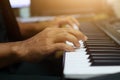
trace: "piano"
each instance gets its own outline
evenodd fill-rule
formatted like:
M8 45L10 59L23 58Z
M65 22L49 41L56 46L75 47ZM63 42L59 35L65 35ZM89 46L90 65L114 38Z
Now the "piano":
M85 22L81 23L80 30L81 31L88 36L88 40L86 42L80 41L81 47L75 50L75 52L65 52L64 57L64 66L63 73L65 78L72 79L85 79L92 78L96 77L110 74L119 73L120 71L120 19L110 19L108 20L103 20L95 22ZM69 45L73 45L72 43L68 42L66 43Z

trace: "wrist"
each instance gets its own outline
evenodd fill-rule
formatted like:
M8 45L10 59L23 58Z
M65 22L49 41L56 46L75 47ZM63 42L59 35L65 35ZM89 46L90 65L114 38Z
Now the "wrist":
M15 42L14 45L11 46L12 53L13 52L16 56L17 58L22 59L22 58L25 54L29 53L27 47L25 47L24 42L25 41L21 41L19 42Z

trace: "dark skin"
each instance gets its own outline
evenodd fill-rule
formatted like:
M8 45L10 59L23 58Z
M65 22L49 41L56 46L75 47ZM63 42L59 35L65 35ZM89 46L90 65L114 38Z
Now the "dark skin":
M0 68L2 68L8 65L22 61L37 62L39 61L46 57L46 56L51 55L55 52L60 50L63 51L74 51L75 49L71 46L68 45L64 42L68 41L72 42L76 47L80 47L79 40L83 40L83 41L87 40L87 37L81 32L72 28L73 27L73 23L74 24L80 25L79 24L75 18L71 17L59 17L52 21L41 23L37 24L39 23L30 24L32 23L25 24L21 23L19 23L20 34L21 33L25 40L21 41L14 42L0 43ZM68 28L62 28L62 25L66 25L67 24L71 26Z

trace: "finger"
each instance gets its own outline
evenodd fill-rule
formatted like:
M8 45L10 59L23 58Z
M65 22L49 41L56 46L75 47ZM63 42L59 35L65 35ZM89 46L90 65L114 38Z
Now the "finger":
M66 23L70 25L70 27L71 25L73 29L74 23L72 20L68 19L67 21L66 19Z
M79 26L80 25L78 21L73 17L71 16L66 17L60 16L62 17L58 17L54 19L59 22L60 26L63 25L68 24L69 25L73 28L75 23L77 25Z
M62 26L67 27L68 27L69 24L69 27L73 28L74 24L71 20L62 20L64 21L60 21L59 25L60 23L60 27L64 27Z
M66 23L67 23L71 26L72 26L73 29L75 24L76 25L79 26L79 24L77 20L74 20L76 19L71 17L66 19Z
M65 28L66 31L75 36L76 36L77 39L80 40L86 41L87 39L87 37L81 32L77 30L75 30L71 28Z
M66 27L64 26L68 25L73 28L74 24L74 23L71 19L67 17L62 16L60 17L55 18L56 22L57 20L59 24L60 26L61 27Z
M56 43L54 46L54 48L57 52L57 50L68 51L74 51L75 49L71 46L68 45L64 43Z
M80 26L80 23L77 21L78 20L73 17L71 17L71 19L76 25Z
M61 33L59 37L58 35L55 42L64 42L68 41L73 43L75 47L80 47L79 41L74 35L67 33Z

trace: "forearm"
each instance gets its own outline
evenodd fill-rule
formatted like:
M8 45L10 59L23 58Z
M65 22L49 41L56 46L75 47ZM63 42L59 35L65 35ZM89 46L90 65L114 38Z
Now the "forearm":
M33 36L39 32L37 31L36 28L38 25L35 23L19 23L19 27L21 34L24 39L26 39Z
M19 59L16 52L14 52L14 46L18 44L16 43L0 43L0 68L7 66L11 64L16 63L19 61L21 60Z
M23 37L24 38L26 39L27 38L31 37L45 29L47 27L51 27L52 25L52 27L56 25L55 22L51 21L46 21L44 22L30 23L19 23L20 30Z

